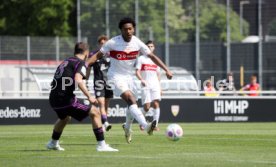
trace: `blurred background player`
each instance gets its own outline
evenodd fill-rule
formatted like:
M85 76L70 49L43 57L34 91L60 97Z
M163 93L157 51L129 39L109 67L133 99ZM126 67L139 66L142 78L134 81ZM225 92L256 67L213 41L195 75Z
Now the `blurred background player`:
M58 66L53 79L52 86L49 99L51 107L53 108L59 118L56 122L53 129L52 138L46 146L49 149L64 151L64 148L60 147L59 140L61 135L66 125L72 117L79 121L81 121L89 115L91 119L93 130L98 143L96 150L99 151L119 151L116 149L112 149L109 145L105 143L104 136L99 111L92 105L87 105L75 97L74 91L76 86L76 84L86 97L91 104L95 104L97 101L90 94L83 79L86 79L86 72L87 68L85 64L85 60L88 56L89 52L89 48L88 44L80 42L75 45L74 57L67 58Z
M156 122L155 120L150 123L147 123L146 119L137 105L137 91L135 87L135 83L133 78L134 68L134 64L140 52L144 55L148 56L159 66L165 71L168 78L171 79L172 77L172 73L167 67L157 56L152 53L149 49L140 39L133 35L135 30L135 23L133 19L127 17L120 20L119 24L119 28L121 31L121 35L116 36L107 41L99 51L88 60L89 64L93 64L96 60L101 58L104 55L109 52L111 60L111 64L110 68L108 72L108 77L109 81L113 83L114 89L114 94L121 97L128 105L128 109L126 112L126 123L124 128L126 140L129 144L131 141L131 125L133 121L134 117L140 125L146 130L150 136L156 126Z
M156 125L155 130L159 130L158 125L159 120L160 116L160 107L159 103L161 99L161 95L160 76L160 67L159 67L146 55L142 55L137 58L136 67L136 74L137 78L141 81L142 90L141 99L144 110L143 112L144 116L149 110L151 106L151 102L153 105L153 120L156 120ZM155 49L155 47L153 41L148 41L146 44L153 53ZM141 130L143 130L142 127Z
M94 77L94 89L95 95L99 104L99 108L101 113L101 118L103 126L105 131L109 131L112 127L112 125L108 123L107 116L108 108L110 99L113 98L113 92L111 88L107 83L107 72L110 66L110 60L109 53L106 54L106 55L99 59L94 63L91 66L93 67ZM109 39L104 35L100 35L102 36L99 36L97 41L100 48L102 47L102 45ZM94 56L92 55L98 51L93 52L90 53L89 57ZM90 66L89 68L89 75L90 73Z
M258 91L260 90L260 87L258 83L257 82L257 78L254 74L253 76L251 76L250 80L250 84L248 84L241 89L244 91L252 91L252 93L247 94L250 96L257 96L259 95Z

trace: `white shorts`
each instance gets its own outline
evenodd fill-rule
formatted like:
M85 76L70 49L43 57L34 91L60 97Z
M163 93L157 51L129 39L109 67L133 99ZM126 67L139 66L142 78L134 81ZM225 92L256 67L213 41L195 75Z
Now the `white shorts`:
M119 76L115 76L109 77L109 81L108 82L111 86L113 90L115 96L120 96L125 92L129 90L131 91L136 99L137 101L138 99L138 90L136 85L132 76L127 76L117 75Z
M160 102L161 98L161 92L160 87L152 88L144 87L143 89L142 87L141 96L141 100L143 105L147 103L150 103L155 100L159 100Z

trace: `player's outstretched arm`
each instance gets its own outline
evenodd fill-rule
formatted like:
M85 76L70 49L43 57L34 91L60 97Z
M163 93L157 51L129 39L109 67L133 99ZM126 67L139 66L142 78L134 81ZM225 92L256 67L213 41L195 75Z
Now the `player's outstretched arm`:
M167 78L170 79L174 76L173 75L172 73L168 68L157 56L152 53L151 53L147 56L150 57L153 62L164 70L166 73Z
M100 51L97 52L86 61L89 66L93 64L94 63L103 56L103 53Z
M77 82L78 86L83 93L88 99L90 102L91 103L95 104L96 102L97 104L97 100L91 96L87 88L85 83L83 81L83 77L80 73L76 73L75 78L74 77L76 84Z
M160 93L162 96L163 93L162 92L161 79L161 74L160 70L157 70L156 76L157 75L160 87Z
M86 71L86 78L88 82L91 72L91 66L89 64Z

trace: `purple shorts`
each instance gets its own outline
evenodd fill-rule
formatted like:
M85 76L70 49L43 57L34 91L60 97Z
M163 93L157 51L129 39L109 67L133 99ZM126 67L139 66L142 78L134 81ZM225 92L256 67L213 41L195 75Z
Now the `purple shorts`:
M84 104L83 100L77 99L76 96L73 100L72 98L72 104L64 106L57 106L59 107L52 106L52 107L57 114L60 119L64 119L68 116L70 116L74 118L79 121L81 121L89 115L90 110L92 106L93 105L88 105Z

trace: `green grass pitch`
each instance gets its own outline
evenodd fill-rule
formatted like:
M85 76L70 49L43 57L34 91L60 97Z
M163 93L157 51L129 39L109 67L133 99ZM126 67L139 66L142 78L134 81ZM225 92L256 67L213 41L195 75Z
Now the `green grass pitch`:
M0 166L3 167L47 166L81 167L85 166L94 167L143 167L147 166L166 167L180 167L184 166L191 167L196 167L200 166L209 167L234 167L238 166L245 167L253 167L276 166L276 123L184 123L180 124L184 131L184 137L177 142L169 141L164 134L167 124L160 124L160 132L155 132L153 136L147 136L145 132L140 131L136 123L133 127L134 132L132 144L127 144L124 138L124 134L120 124L114 124L112 130L106 133L106 141L112 146L119 149L119 152L96 152L96 141L89 124L70 124L66 127L61 140L61 144L66 150L62 152L46 150L45 145L48 141L50 137L52 129L52 125L33 125L11 126L0 126Z

